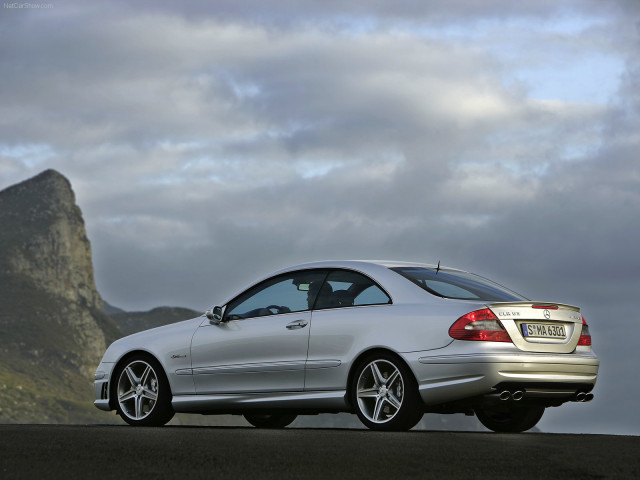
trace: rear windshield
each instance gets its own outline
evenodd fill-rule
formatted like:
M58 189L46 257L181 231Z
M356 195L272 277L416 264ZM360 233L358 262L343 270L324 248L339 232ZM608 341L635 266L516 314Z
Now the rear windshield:
M391 269L414 283L433 295L453 299L491 301L521 301L527 299L508 289L487 279L471 273L448 270L439 270L422 267L392 267Z

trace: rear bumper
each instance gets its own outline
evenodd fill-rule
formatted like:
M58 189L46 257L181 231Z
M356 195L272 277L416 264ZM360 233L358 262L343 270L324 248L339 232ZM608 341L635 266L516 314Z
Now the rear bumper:
M552 390L554 385L562 386L562 389L571 389L572 384L576 389L589 390L595 385L599 367L599 359L591 352L564 354L545 354L516 352L486 353L480 353L428 356L417 356L410 361L418 382L420 394L426 405L435 405L493 393L503 385L525 385L531 387L540 386L539 391Z

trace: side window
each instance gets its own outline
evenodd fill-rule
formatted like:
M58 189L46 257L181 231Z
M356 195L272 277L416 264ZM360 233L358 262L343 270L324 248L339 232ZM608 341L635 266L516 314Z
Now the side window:
M314 309L320 309L369 305L390 304L391 300L387 294L372 280L368 277L356 272L344 270L335 270L330 272L318 295Z
M321 284L326 276L326 270L310 270L312 271L295 272L282 275L269 279L251 288L238 296L227 305L225 319L232 320L309 310L312 306Z

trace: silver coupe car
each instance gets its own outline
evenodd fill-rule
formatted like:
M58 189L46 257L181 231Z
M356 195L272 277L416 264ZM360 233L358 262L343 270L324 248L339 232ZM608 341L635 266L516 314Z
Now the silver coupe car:
M155 426L166 424L176 412L207 414L241 414L255 427L283 428L299 415L338 412L355 412L366 427L378 430L405 430L414 427L425 413L473 413L490 431L521 432L534 427L548 407L591 400L600 362L593 352L588 327L578 307L559 303L532 301L488 279L457 269L403 262L327 261L300 265L280 270L255 282L197 318L141 332L115 341L107 350L95 374L95 406L106 411L114 410L130 425Z

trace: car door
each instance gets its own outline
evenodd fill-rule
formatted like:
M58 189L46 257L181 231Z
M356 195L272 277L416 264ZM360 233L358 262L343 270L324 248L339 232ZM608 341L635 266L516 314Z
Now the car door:
M213 325L206 321L197 329L192 340L192 363L194 383L198 394L285 391L301 391L304 386L304 369L307 356L310 326L310 311L318 291L326 275L325 270L306 270L276 276L264 281L240 294L225 306L223 320L219 325Z
M305 390L331 390L344 389L354 356L364 347L383 343L389 333L389 308L392 303L390 296L374 281L364 274L349 270L331 270L316 300L313 312L305 379Z

